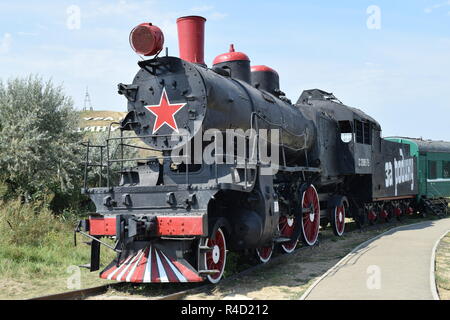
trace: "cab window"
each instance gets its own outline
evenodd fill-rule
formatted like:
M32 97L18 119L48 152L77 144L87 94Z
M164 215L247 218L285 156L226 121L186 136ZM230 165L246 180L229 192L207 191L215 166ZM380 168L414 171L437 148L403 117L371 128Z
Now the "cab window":
M443 178L445 179L449 179L450 177L450 161L443 161Z
M371 145L371 130L372 130L370 122L364 122L357 120L354 121L355 125L355 131L356 141L357 143Z
M428 178L431 179L437 179L437 162L435 161L428 161Z
M352 141L353 139L353 129L350 121L339 121L340 133L341 141L345 143L348 143Z

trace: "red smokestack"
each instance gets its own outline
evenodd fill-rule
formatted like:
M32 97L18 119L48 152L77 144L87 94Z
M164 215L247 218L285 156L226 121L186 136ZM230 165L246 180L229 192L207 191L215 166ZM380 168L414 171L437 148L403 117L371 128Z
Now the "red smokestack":
M198 64L204 64L204 39L205 25L206 19L202 17L198 16L185 16L177 19L179 42L180 58L187 61Z

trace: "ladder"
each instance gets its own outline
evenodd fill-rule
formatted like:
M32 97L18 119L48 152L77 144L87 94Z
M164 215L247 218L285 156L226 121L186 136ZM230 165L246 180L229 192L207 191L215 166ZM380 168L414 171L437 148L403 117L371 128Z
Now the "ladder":
M425 207L426 208L433 213L439 216L447 215L448 211L448 203L446 199L442 197L442 195L439 191L433 184L429 184L429 185L433 190L436 195L436 197L432 199L427 199L424 201Z
M439 198L435 198L437 199L424 199L423 201L424 209L428 212L440 217L446 215L448 210L448 204L445 199Z

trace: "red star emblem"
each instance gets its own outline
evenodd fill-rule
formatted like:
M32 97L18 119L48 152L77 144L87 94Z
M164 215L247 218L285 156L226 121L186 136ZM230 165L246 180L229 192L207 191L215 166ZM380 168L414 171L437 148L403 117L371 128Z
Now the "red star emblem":
M154 123L152 135L156 132L165 124L166 124L178 133L178 127L176 122L174 116L180 109L184 107L187 103L181 103L171 104L168 98L165 87L163 90L159 105L143 106L156 116L156 119Z

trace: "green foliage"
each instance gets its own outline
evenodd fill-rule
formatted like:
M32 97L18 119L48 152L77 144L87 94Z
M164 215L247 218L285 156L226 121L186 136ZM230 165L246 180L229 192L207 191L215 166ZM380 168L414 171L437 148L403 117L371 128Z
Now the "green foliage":
M13 200L6 202L0 201L0 286L2 290L0 294L0 299L29 298L59 292L67 291L66 282L68 275L67 268L73 265L77 266L90 260L90 247L82 243L85 239L78 236L78 246L74 248L73 239L74 222L78 217L67 211L62 214L55 216L47 205L41 202L24 203L20 200ZM98 278L98 273L91 273L82 269L82 287L101 285L105 281ZM115 255L113 251L102 248L101 261L102 267L111 262Z
M55 233L61 232L65 227L59 218L55 216L48 206L41 202L27 203L23 203L19 200L14 200L6 203L0 202L1 213L0 226L0 243L21 246L19 245L42 246L48 236Z
M81 136L76 130L78 123L78 113L74 110L72 100L64 94L61 87L55 87L51 81L46 82L34 75L24 79L19 78L10 80L5 84L0 81L0 181L4 181L0 189L0 195L4 199L20 196L23 200L28 201L46 198L51 201L56 194L69 194L74 191L76 180L80 177L81 150L79 144Z

